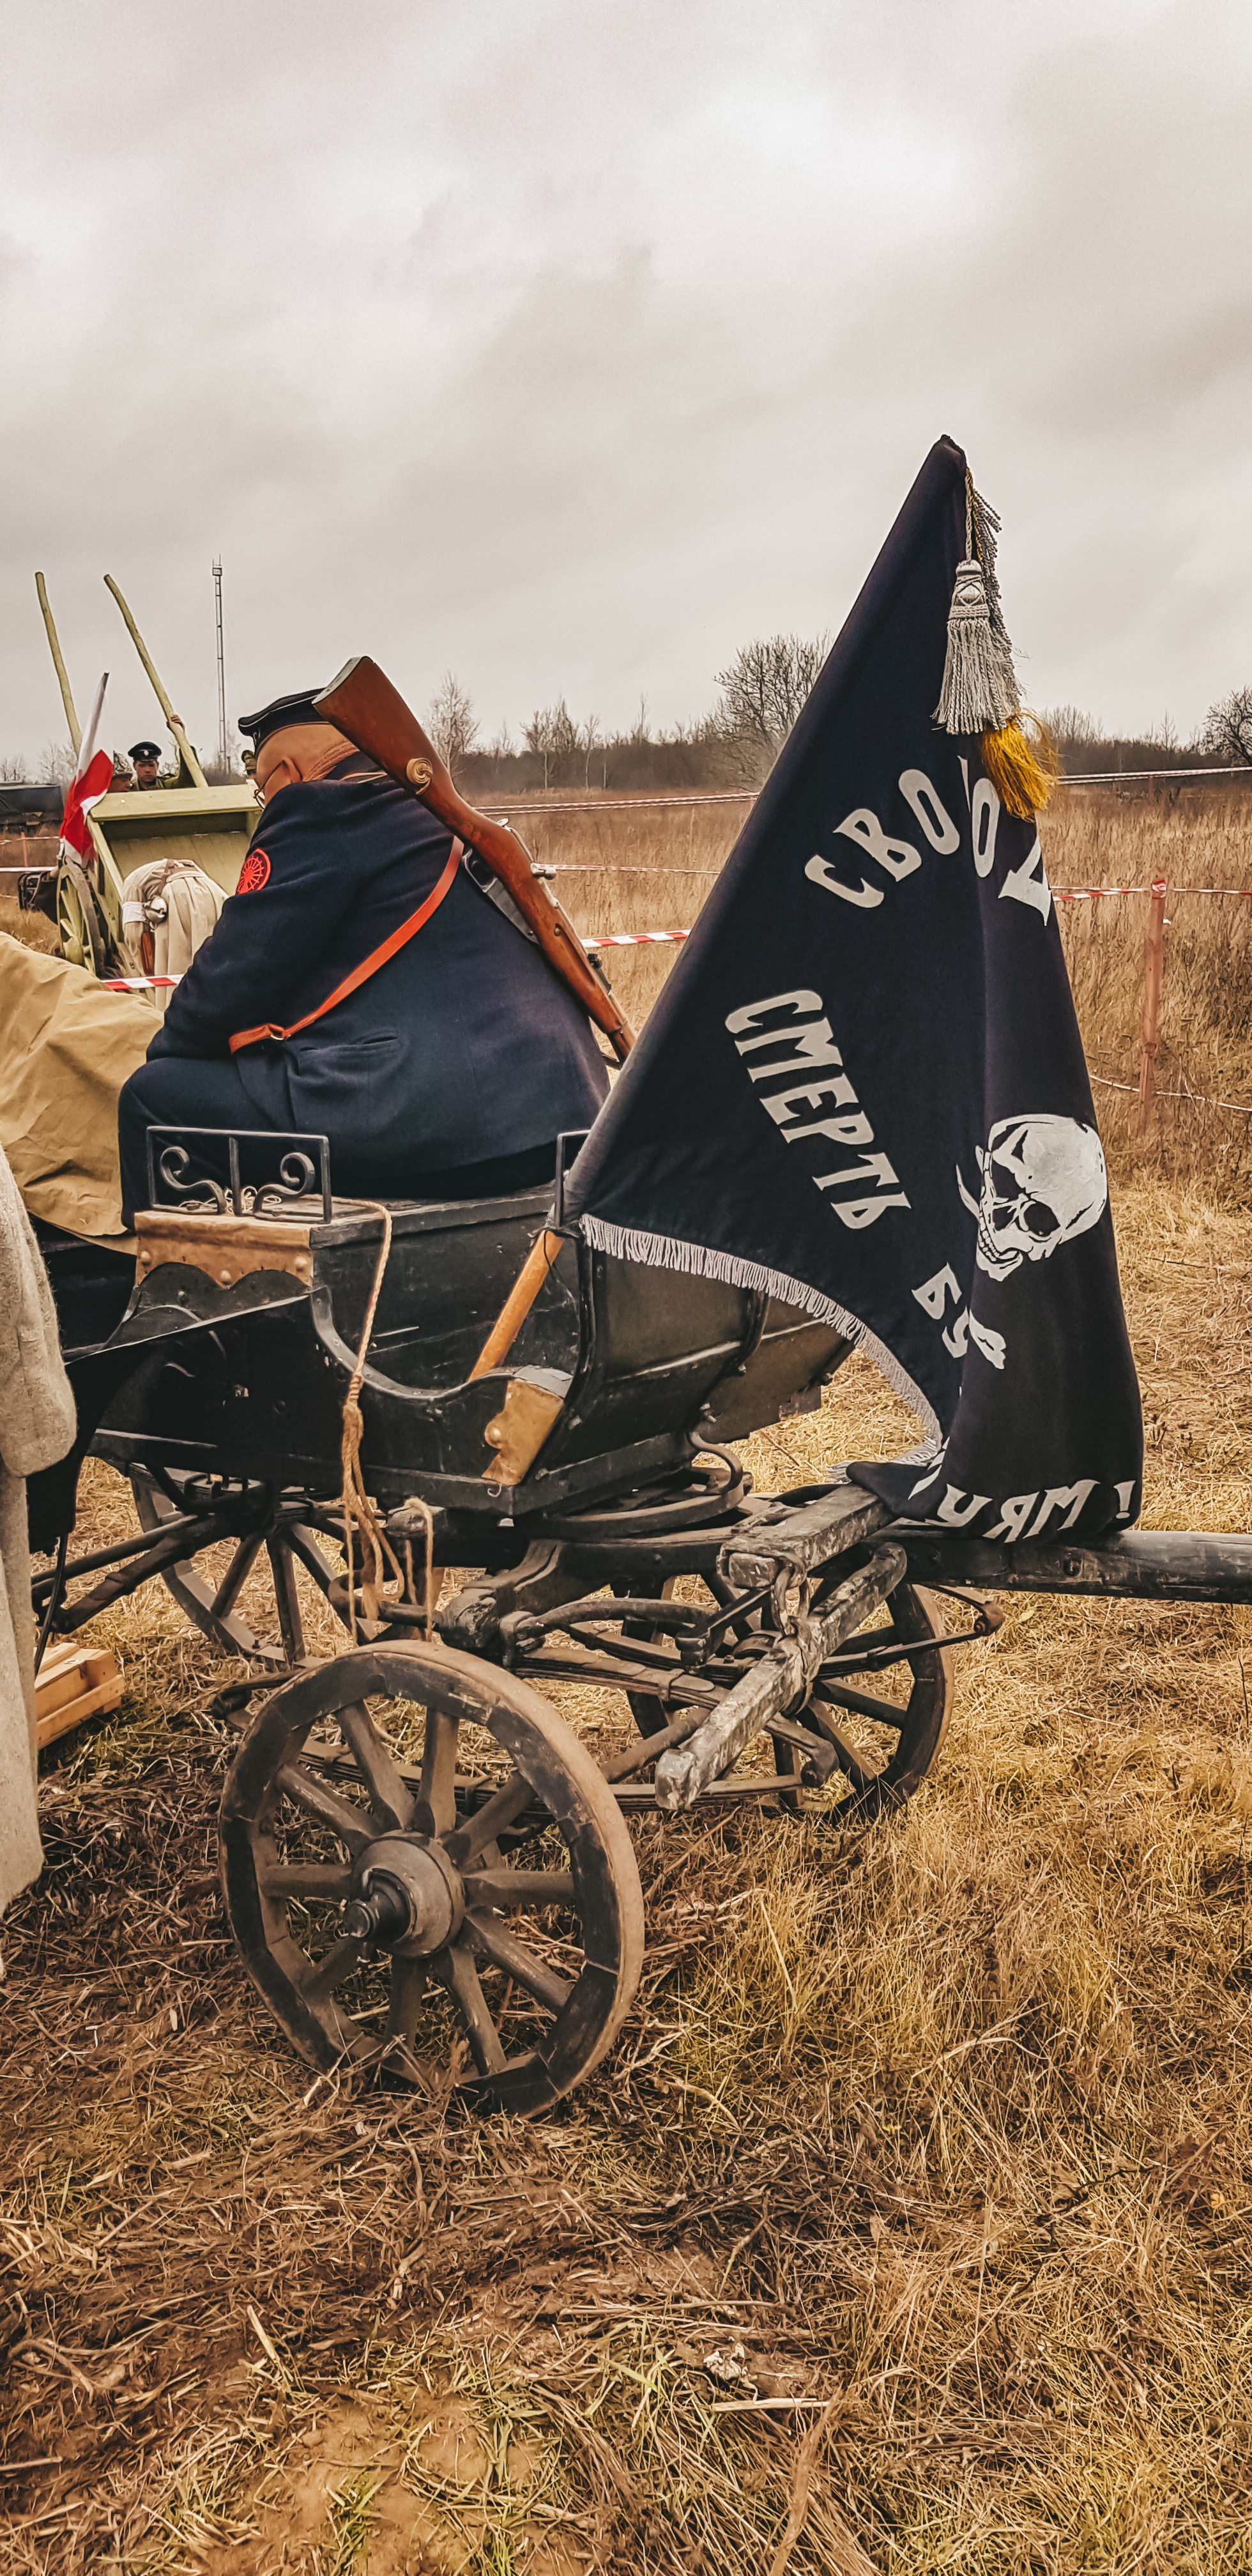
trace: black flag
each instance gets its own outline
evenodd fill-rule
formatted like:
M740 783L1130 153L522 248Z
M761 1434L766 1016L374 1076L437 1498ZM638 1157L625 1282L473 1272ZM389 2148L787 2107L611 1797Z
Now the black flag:
M899 1512L1008 1540L1129 1523L1141 1501L1142 1432L1139 1399L1121 1303L1104 1159L1036 825L1010 813L985 772L979 733L957 737L936 725L954 580L968 547L966 459L944 439L931 452L700 919L570 1177L565 1206L590 1241L620 1256L762 1287L834 1324L865 1349L922 1420L927 1441L907 1460L852 1469Z

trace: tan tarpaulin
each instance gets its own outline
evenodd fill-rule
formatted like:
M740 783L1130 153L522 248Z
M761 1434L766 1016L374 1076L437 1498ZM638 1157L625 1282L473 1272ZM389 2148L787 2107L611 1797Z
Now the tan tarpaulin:
M0 1140L29 1213L69 1232L81 1236L122 1235L116 1106L122 1085L144 1059L155 1028L154 1015L144 999L106 991L87 971L33 950L8 935L0 935Z
M76 1406L60 1353L53 1302L44 1268L5 1158L0 1153L0 1909L37 1876L42 1863L36 1811L32 1621L25 1478L63 1458L75 1440Z

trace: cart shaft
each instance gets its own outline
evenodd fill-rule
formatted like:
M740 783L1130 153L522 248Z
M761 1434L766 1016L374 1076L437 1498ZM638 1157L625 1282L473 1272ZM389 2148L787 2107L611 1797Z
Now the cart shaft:
M970 1584L984 1589L1166 1600L1252 1603L1252 1534L1134 1530L1091 1544L1061 1538L1012 1546L896 1523L879 1535L899 1540L907 1552L909 1581L922 1584Z

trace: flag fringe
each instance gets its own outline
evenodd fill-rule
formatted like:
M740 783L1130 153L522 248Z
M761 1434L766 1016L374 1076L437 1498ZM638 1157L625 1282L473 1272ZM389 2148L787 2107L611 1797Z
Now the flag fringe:
M825 1323L870 1359L893 1390L921 1421L925 1435L920 1452L929 1457L941 1438L939 1420L928 1400L888 1348L863 1321L819 1291L785 1273L722 1250L622 1226L584 1212L577 1222L589 1246L615 1258L709 1278L754 1292L769 1294Z

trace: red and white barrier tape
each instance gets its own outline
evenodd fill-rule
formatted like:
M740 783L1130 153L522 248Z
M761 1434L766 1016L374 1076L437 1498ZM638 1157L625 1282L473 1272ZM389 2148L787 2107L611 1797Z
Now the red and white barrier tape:
M582 944L590 952L605 948L613 948L639 944L670 944L683 942L691 934L686 930L647 931L584 937Z
M671 930L589 936L582 943L588 951L644 944L674 944L684 942L689 935L688 930ZM134 977L99 979L105 989L124 992L154 989L173 989L182 979L177 976L140 976Z
M664 863L617 865L607 869L602 858L587 862L571 862L543 863L534 867L536 876L545 879L559 873L598 874L602 872L616 877L622 874L695 876L705 879L716 877L720 872L722 861L711 862L707 867L671 866Z
M1115 886L1073 889L1053 889L1054 899L1059 902L1097 901L1106 897L1119 896L1147 897L1158 890L1155 886ZM1192 896L1203 897L1252 899L1252 888L1202 888L1183 885L1169 885L1167 890L1171 901ZM1167 881L1161 880L1158 884L1164 889Z
M498 806L489 800L481 810L493 813L497 819L507 822L511 813L530 821L551 813L588 812L618 812L634 810L754 803L760 790L754 787L739 791L713 791L654 795L608 792L581 800L556 800L526 803L524 793Z

